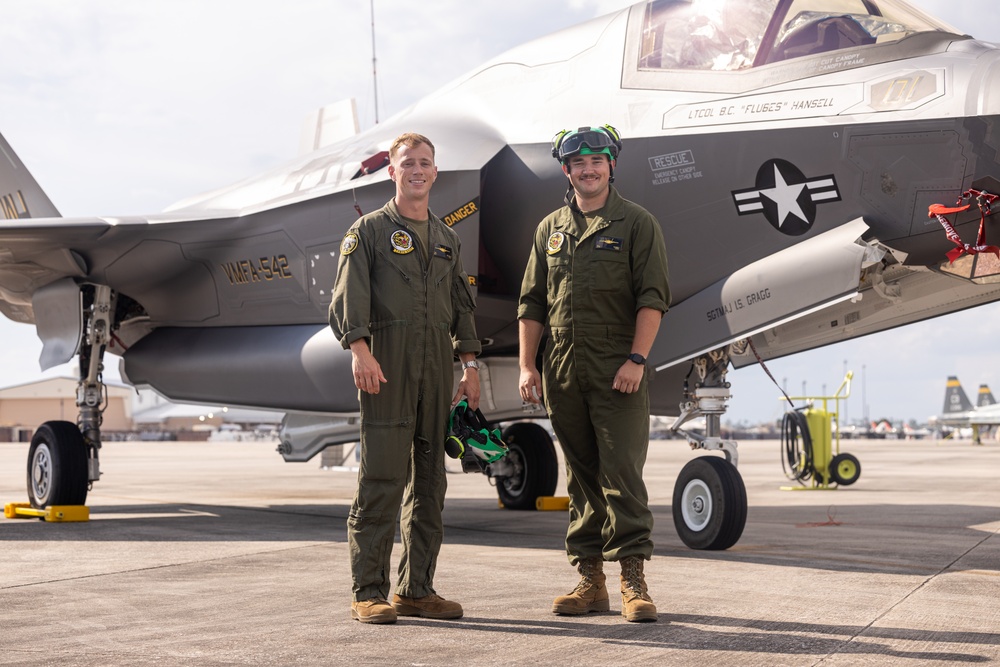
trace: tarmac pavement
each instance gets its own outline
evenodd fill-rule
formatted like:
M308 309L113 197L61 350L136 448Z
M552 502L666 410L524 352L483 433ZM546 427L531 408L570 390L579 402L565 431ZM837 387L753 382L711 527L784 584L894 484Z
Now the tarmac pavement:
M777 441L745 441L740 445L740 466L750 502L746 530L736 546L720 553L687 550L675 532L670 507L676 473L694 455L682 441L653 442L645 474L656 522L654 558L646 565L647 581L659 611L659 623L627 624L613 592L611 612L571 618L550 613L552 597L569 592L578 580L563 551L566 512L520 512L498 509L495 491L482 475L449 474L445 537L435 582L439 594L463 603L465 616L452 621L401 618L395 625L365 625L350 619L350 578L346 541L346 521L356 474L319 469L318 460L302 464L283 464L272 442L218 443L107 443L102 451L103 478L88 496L92 519L86 523L47 523L34 519L0 519L0 665L571 665L812 666L988 664L1000 660L1000 445L929 441L849 441L840 448L859 458L863 471L856 485L829 491L785 491ZM25 502L26 444L1 444L0 449L0 501Z

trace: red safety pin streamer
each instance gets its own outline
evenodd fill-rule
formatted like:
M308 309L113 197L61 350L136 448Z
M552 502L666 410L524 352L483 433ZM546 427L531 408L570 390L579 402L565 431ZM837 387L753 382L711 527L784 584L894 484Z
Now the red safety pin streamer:
M972 255L981 253L990 252L1000 258L1000 247L986 244L985 221L986 217L992 214L991 206L1000 196L983 191L971 189L963 193L955 207L949 207L939 204L929 206L929 217L936 217L944 229L946 235L957 247L949 251L946 255L951 263L964 254ZM971 208L971 202L962 206L962 201L967 201L974 198L982 215L975 245L964 243L952 224L946 216L953 213L963 212Z

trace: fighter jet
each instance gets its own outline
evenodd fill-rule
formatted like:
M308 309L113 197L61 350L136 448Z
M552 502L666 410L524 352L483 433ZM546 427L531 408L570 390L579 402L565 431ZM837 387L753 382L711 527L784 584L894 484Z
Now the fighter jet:
M956 376L949 376L947 380L942 414L934 418L933 422L937 425L948 426L958 428L971 428L972 434L972 439L975 444L981 444L981 430L995 427L1000 425L1000 406L996 402L989 387L985 384L980 385L978 393L977 404L973 406Z
M124 380L154 388L173 400L284 410L280 452L289 461L308 460L329 445L357 439L357 398L349 358L329 329L326 313L343 234L359 215L377 209L394 194L385 169L389 142L402 131L421 131L437 145L439 172L431 207L463 237L463 260L478 296L477 327L484 344L483 411L504 427L511 454L486 468L505 506L526 509L555 488L557 465L552 439L518 396L516 302L534 228L542 217L560 205L567 183L551 153L551 136L560 129L609 122L625 137L615 174L620 192L657 216L667 241L673 301L650 355L652 413L676 418L674 430L698 418L706 427L686 434L692 446L716 454L693 459L679 474L673 497L674 522L684 543L698 549L728 549L743 533L747 504L735 443L722 437L719 423L731 397L727 371L1000 299L1000 266L987 237L997 237L989 209L1000 190L1000 52L897 0L650 0L513 49L483 64L388 120L251 179L181 201L160 214L63 219L5 142L0 181L5 221L0 226L0 312L16 321L33 323L43 343L43 368L80 358L79 419L40 424L29 452L28 487L34 505L79 504L99 475L102 368L117 355Z
M996 404L996 400L987 384L981 384L978 390L976 407L981 408L987 406Z

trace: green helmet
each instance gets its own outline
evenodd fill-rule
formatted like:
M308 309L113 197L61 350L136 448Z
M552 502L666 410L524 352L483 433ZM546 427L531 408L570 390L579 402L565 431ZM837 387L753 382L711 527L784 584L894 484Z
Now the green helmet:
M499 429L490 429L489 424L479 410L471 410L466 400L462 399L452 410L449 419L449 428L445 442L446 453L452 458L461 459L464 472L480 472L489 464L497 461L507 454L508 449L501 437Z
M575 131L564 130L556 134L552 142L552 156L563 163L575 155L606 154L610 160L616 160L622 148L622 143L618 131L613 127L607 124L601 127L582 127Z

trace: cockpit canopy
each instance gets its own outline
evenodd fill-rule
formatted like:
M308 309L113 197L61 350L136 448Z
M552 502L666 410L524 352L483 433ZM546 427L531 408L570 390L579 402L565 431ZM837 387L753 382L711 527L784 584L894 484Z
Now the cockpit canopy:
M956 33L955 29L911 7L900 0L650 0L646 5L642 26L638 68L647 71L668 70L737 71L817 54L892 42L917 33L932 32Z

